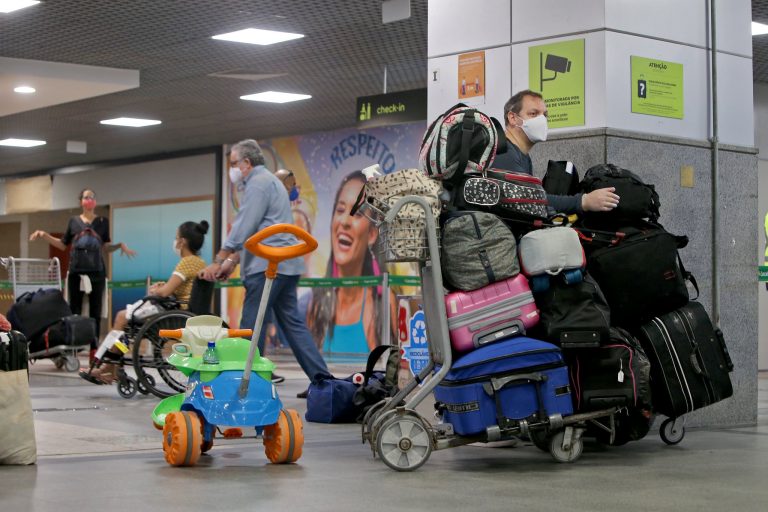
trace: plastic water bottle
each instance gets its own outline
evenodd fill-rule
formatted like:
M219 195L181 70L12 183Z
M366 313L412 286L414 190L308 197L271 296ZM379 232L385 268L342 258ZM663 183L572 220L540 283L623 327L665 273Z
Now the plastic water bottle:
M203 355L203 363L208 364L218 364L219 362L218 358L216 354L215 343L214 341L208 341L207 348Z

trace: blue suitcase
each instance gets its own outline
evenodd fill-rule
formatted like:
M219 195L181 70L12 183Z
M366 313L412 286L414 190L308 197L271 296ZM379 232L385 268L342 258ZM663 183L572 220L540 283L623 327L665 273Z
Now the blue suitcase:
M526 337L516 337L508 340L484 346L458 359L444 379L435 389L434 394L443 413L443 420L452 424L455 432L460 435L473 435L482 433L489 427L498 425L504 428L525 418L530 423L542 422L552 415L568 416L574 413L569 384L568 370L558 346Z

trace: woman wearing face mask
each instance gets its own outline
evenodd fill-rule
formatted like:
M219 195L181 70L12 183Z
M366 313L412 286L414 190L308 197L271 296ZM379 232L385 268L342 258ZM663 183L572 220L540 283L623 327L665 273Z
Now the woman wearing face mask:
M209 228L208 222L204 220L199 223L190 221L182 223L178 228L172 246L173 251L180 259L167 282L159 282L152 285L149 290L149 296L168 297L172 295L181 303L181 309L185 309L190 298L193 284L199 272L205 267L205 263L199 255L199 251L203 245L205 236ZM80 371L81 377L95 384L111 384L116 378L116 365L111 364L102 366L98 371ZM113 324L113 329L102 342L112 345L122 337L130 319L130 315L127 308L117 313ZM110 348L109 352L113 355L120 354L114 349ZM143 300L134 304L138 306Z
M60 240L43 230L35 230L28 239L32 241L42 239L64 252L71 243L69 269L67 282L70 307L74 314L81 314L83 301L86 294L89 294L89 316L94 319L99 327L101 320L102 306L106 277L106 267L103 255L120 249L122 255L132 258L136 253L128 248L124 243L111 243L108 219L96 214L96 195L93 190L86 188L81 191L79 197L82 210L80 214L70 218L66 231ZM95 348L95 342L92 346L92 355Z
M307 323L317 344L324 352L341 353L366 353L380 343L376 319L382 298L380 287L341 287L333 289L316 287L313 291L312 302L308 309ZM331 225L331 252L327 266L326 276L336 278L380 275L379 265L372 250L378 236L378 231L365 216L359 213L350 216L350 210L366 180L361 171L354 171L343 180L336 194Z

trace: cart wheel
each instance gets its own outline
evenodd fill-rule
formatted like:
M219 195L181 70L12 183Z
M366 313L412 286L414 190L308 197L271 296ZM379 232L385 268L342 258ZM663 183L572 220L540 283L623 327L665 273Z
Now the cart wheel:
M669 445L675 445L681 442L685 435L685 428L682 421L678 426L677 420L680 418L668 418L661 425L659 433L662 441Z
M144 380L137 380L138 392L142 394L142 395L146 395L150 393L150 391L144 384ZM150 375L145 375L145 379L148 383L149 386L154 387L155 385L155 381L154 377Z
M263 439L266 457L273 463L289 463L294 462L301 457L304 440L303 429L303 425L299 415L295 410L288 409L281 410L277 423L264 427Z
M131 377L126 376L125 379L119 379L117 389L119 395L124 398L129 399L136 395L138 388L136 380Z
M564 429L553 435L550 440L549 450L553 458L557 461L563 463L568 463L576 461L581 456L583 449L583 440L580 438L573 438L569 449L567 450L563 448L563 444L565 433Z
M387 420L381 427L376 438L376 444L379 455L386 465L397 471L412 471L418 468L428 460L432 450L432 441L430 433L418 417L410 414L400 414Z
M200 458L202 442L201 422L196 413L188 411L170 412L166 417L163 432L163 449L166 461L173 466L193 466Z
M365 443L367 439L372 442L370 435L372 430L373 425L381 409L386 406L390 399L386 398L371 406L365 414L362 423L362 442Z
M64 366L66 361L64 357L62 355L54 359L54 364L57 369L62 369Z
M66 355L68 356L63 356L64 360L63 365L65 370L69 372L77 372L80 368L80 363L77 357L73 355Z
M548 438L548 433L546 429L535 429L528 432L528 436L533 444L539 449L544 452L550 452L550 442Z

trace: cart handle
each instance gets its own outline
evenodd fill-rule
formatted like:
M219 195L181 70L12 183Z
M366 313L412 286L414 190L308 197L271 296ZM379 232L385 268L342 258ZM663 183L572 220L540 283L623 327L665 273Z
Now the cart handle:
M183 334L183 329L163 329L159 330L159 337L181 339ZM251 337L253 332L251 329L227 329L227 337L233 338L238 337Z
M267 278L272 279L276 278L278 264L284 260L302 256L315 250L319 244L314 237L304 230L295 225L286 223L272 225L263 229L252 236L245 242L244 247L254 255L268 260L268 266L265 273ZM279 247L266 245L261 243L264 239L280 233L291 233L302 241L292 246Z

